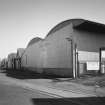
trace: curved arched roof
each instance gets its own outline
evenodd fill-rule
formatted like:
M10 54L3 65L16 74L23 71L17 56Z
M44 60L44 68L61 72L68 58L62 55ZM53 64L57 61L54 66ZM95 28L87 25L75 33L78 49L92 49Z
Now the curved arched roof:
M100 23L93 22L88 20L82 19L71 19L64 21L58 24L52 29L50 31L47 35L48 37L51 33L52 34L66 26L72 23L74 29L82 30L96 32L105 33L105 25Z
M27 46L28 48L31 44L32 45L37 42L41 40L42 40L42 38L36 37L31 40L30 41Z

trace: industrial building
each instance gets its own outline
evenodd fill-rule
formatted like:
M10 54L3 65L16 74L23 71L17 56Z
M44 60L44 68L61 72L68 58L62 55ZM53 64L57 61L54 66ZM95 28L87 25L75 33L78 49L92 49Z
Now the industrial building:
M17 51L15 61L16 66L15 64L16 68L16 70L21 70L21 65L22 67L21 63L22 64L21 60L22 56L25 51L25 49L23 48L18 48Z
M21 59L23 54L25 50L24 48L18 48L16 53L12 53L8 54L7 60L8 58L8 62L7 65L8 63L7 69L15 70L13 69L18 70L22 69L21 68Z
M24 70L28 70L33 71L37 73L42 73L47 74L60 76L67 77L73 77L75 78L84 75L93 75L104 74L105 72L105 25L100 23L95 22L83 19L71 19L62 22L58 24L52 29L50 31L46 36L44 39L38 37L34 38L30 41L25 49L21 48L17 49L17 53L12 53L8 55L8 59L6 62L1 64L7 64L3 67L7 67L9 69Z
M105 47L104 49L105 43L105 25L100 23L98 23L83 19L71 19L62 22L58 24L52 29L51 30L44 39L39 38L35 38L30 41L22 57L22 67L27 69L32 70L39 73L43 73L57 75L67 77L75 77L87 74L93 74L104 73L105 57Z
M22 68L22 69L35 71L39 73L42 73L42 60L41 62L42 58L41 55L40 55L42 51L43 41L44 40L38 37L34 38L28 43L28 44L23 54L21 59L23 60L21 60L22 64L21 62Z
M16 53L11 53L9 54L7 60L8 58L8 61L7 65L8 63L7 69L13 69L11 70L16 69L16 64L15 60L16 56Z
M3 58L0 63L0 69L5 70L3 69L7 69L8 63L8 62L7 58Z

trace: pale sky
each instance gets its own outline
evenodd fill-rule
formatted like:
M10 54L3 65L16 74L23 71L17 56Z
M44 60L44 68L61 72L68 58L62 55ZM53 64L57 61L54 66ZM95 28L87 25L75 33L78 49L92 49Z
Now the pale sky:
M0 0L0 58L8 57L7 56L8 54L14 52L16 52L17 48L25 48L30 40L35 37L39 37L37 36L44 38L49 31L57 24L62 21L73 18L82 18L97 22L99 22L105 24L105 0Z

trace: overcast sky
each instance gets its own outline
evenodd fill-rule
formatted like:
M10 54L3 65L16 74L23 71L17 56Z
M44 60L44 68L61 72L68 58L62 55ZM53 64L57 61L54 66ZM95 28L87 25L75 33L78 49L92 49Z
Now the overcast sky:
M1 58L6 57L7 57L8 54L12 52L16 52L17 48L25 48L30 40L35 37L38 36L44 38L49 31L57 24L62 21L73 18L82 18L90 20L97 22L104 23L105 25L105 0L0 0L0 56Z

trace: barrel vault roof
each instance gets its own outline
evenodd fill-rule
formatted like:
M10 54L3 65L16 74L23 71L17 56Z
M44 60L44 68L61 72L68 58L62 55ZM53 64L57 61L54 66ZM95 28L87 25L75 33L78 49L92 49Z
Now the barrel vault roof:
M48 36L59 30L68 25L72 23L74 29L82 30L96 32L105 33L105 24L95 22L83 19L82 19L76 18L78 19L70 19L62 22L58 24L53 28L52 28L48 34L46 35Z
M42 40L42 39L38 37L34 37L36 38L31 39L27 46L28 47L34 44L35 43L36 43L41 40Z

